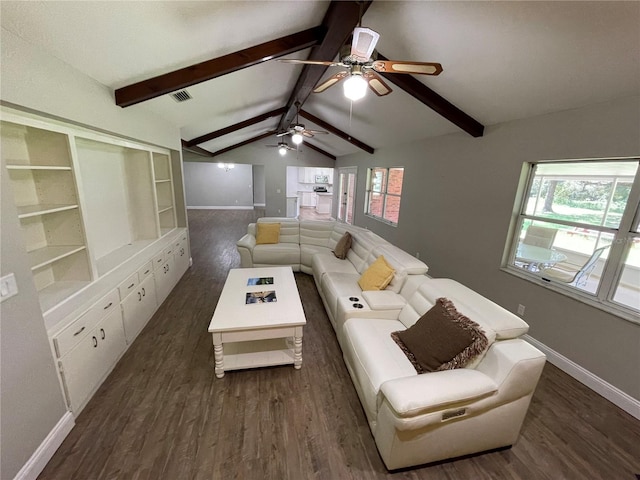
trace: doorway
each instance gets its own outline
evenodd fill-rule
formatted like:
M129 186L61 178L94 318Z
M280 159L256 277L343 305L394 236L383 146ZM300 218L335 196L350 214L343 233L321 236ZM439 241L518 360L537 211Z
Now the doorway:
M354 220L355 195L357 175L357 167L338 168L339 181L338 184L338 196L339 194L337 217L338 221L352 225Z

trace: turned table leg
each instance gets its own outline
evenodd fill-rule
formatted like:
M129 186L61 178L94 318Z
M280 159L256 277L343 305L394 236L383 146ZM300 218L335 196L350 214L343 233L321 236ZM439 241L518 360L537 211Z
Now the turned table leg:
M218 379L224 377L224 365L223 348L222 343L221 334L213 334L214 359L215 365L215 374Z
M298 327L295 329L294 344L294 369L300 369L302 364L302 327Z

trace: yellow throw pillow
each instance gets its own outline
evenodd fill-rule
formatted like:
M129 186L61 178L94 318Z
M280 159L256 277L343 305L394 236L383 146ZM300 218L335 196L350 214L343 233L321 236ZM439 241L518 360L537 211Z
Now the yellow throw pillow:
M256 244L275 244L279 243L280 227L281 223L257 223Z
M362 275L358 281L359 285L363 291L378 290L384 290L391 281L395 271L386 261L381 254L369 267Z

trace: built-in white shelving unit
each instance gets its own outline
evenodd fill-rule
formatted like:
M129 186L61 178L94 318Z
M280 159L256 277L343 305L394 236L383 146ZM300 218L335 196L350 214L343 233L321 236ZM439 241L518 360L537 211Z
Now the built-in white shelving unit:
M175 228L176 224L175 205L170 159L168 155L154 152L153 155L153 165L157 207L159 218L160 234L163 235Z
M2 173L9 179L26 254L24 258L30 268L68 407L77 415L189 267L190 257L185 211L176 211L176 204L184 209L184 200L175 201L173 168L180 183L182 176L179 154L165 149L102 133L72 124L2 107L0 126L0 151L2 159Z
M82 288L92 280L81 213L79 207L77 187L72 166L72 156L69 136L62 133L10 122L1 122L1 151L11 182L18 215L24 235L26 249L43 311L48 310L66 296Z
M3 116L0 128L2 159L11 182L19 220L24 234L25 246L44 314L62 301L120 266L177 227L174 192L169 151L61 123L30 116L11 113Z

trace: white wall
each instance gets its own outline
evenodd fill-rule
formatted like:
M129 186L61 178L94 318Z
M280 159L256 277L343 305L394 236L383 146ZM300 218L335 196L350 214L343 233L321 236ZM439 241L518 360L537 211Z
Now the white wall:
M187 207L236 207L253 208L253 174L251 165L239 164L229 171L219 168L217 163L184 162L184 175L186 187Z
M113 91L44 51L25 42L20 38L3 28L1 32L0 44L1 54L1 72L0 97L2 101L54 117L58 117L97 129L177 150L181 150L181 141L178 128L160 119L149 111L141 104L126 108L118 107L115 103Z
M482 138L475 139L463 133L448 135L406 145L377 149L375 155L357 154L338 158L337 166L359 166L355 222L372 230L413 254L417 253L429 265L432 276L454 278L485 295L511 311L515 311L519 303L526 306L526 320L530 325L530 335L636 399L640 399L640 326L502 271L500 267L523 161L557 159L640 156L640 96L489 127ZM364 216L364 189L367 166L405 166L405 172L399 226L394 228Z
M274 139L267 139L235 149L222 155L214 157L206 157L183 151L184 162L220 162L255 165L265 165L265 199L267 216L284 216L286 212L286 166L335 167L335 161L321 154L303 146L303 152L297 156L295 152L289 152L284 156L279 155L276 148L268 148L264 145L272 143ZM189 182L185 180L185 187L188 198L190 187Z
M253 190L254 196L253 201L255 205L265 206L266 198L265 170L265 165L253 165Z
M1 318L0 385L2 396L0 411L0 479L12 479L29 460L55 426L59 424L66 411L36 292L30 272L15 208L2 166L0 173L2 177L1 246L0 274L15 273L20 291L18 295L2 303L0 307ZM43 51L35 48L2 28L0 41L1 55L1 70L0 101L5 104L29 111L43 113L50 117L64 119L86 126L174 149L171 156L181 148L179 129L159 119L140 106L123 109L115 105L112 91Z

